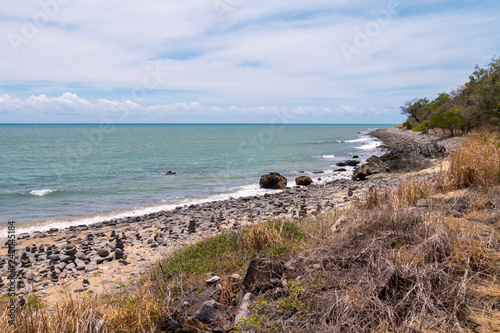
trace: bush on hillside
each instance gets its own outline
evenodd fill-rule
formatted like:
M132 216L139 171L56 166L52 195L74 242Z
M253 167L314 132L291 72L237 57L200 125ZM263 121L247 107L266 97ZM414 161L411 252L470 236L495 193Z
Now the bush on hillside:
M462 130L465 125L465 118L463 115L449 111L444 113L434 116L429 119L429 125L432 127L436 127L445 129L449 130L451 135L454 136L458 130Z
M424 130L428 129L429 125L429 121L427 120L418 125L413 129L413 131L418 132L424 131Z
M414 125L409 121L411 120L408 120L406 121L402 124L405 128L406 126L406 129L410 130L412 129Z

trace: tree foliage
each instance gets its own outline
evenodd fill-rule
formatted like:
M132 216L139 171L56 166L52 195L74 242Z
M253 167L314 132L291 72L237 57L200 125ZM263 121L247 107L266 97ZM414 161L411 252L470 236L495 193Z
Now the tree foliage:
M486 68L480 68L477 64L468 82L449 93L440 93L434 100L430 101L426 98L415 99L411 101L407 101L404 105L400 107L402 113L413 119L418 123L421 123L432 118L448 112L453 113L442 117L434 118L440 125L447 124L442 127L456 133L456 127L449 127L452 121L461 122L460 127L466 130L491 124L491 119L500 117L500 57L496 58L494 57ZM436 128L442 126L434 125Z
M435 116L434 116L429 119L429 126L433 127L437 127L449 130L452 136L456 134L457 130L462 130L465 125L465 118L463 115L449 111Z

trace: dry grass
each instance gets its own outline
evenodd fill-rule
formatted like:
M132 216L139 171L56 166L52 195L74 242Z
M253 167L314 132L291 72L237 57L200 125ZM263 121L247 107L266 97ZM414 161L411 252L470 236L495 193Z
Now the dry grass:
M500 183L500 139L497 134L487 133L476 134L469 135L460 148L452 153L449 158L450 166L447 172L448 183L454 188L464 188L474 186L486 186Z
M280 326L290 332L492 332L500 330L500 283L500 187L483 187L468 191L459 196L431 198L438 190L434 183L422 178L401 180L397 187L381 192L374 188L369 192L366 200L341 213L342 226L337 232L328 234L328 240L320 250L303 262L305 267L313 260L321 262L322 270L314 274L297 272L305 289L299 305L287 318L279 317ZM422 198L428 198L428 207L416 208L416 202ZM307 287L312 284L323 286L319 288ZM271 304L268 313L276 311ZM276 320L267 326L278 325Z
M61 297L61 301L52 308L45 308L32 305L28 302L17 310L15 326L10 326L6 332L18 333L73 332L90 333L113 332L149 332L154 331L156 322L161 315L165 314L166 306L169 300L153 296L148 285L143 285L136 287L132 287L129 292L91 296L92 295L77 295L69 293ZM0 320L7 321L5 312L0 316Z
M415 205L419 199L426 198L433 194L435 191L434 183L423 177L414 177L410 178L401 179L397 186L384 192L380 192L377 188L373 188L369 189L367 198L365 200L362 204L363 208L371 209L380 206L387 206L388 209L396 210L402 208Z

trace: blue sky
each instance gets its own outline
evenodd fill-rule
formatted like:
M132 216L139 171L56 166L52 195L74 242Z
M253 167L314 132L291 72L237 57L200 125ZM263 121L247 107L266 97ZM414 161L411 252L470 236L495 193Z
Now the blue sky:
M0 123L17 122L112 122L116 123L193 122L267 122L279 115L291 123L396 123L404 121L398 109L405 101L418 97L434 98L441 92L448 92L466 82L475 65L485 66L494 55L500 55L500 23L497 17L500 3L491 1L380 1L272 0L146 0L141 2L126 0L42 0L28 2L0 2Z

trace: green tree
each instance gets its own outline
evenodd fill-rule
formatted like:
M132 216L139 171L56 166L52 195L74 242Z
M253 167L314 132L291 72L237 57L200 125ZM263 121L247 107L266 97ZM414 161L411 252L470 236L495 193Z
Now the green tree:
M465 125L465 117L458 113L449 111L438 115L434 116L429 119L429 126L441 128L449 130L451 135L453 136L456 134L456 130L463 129Z
M424 99L415 99L411 101L407 101L404 105L400 107L401 113L401 114L406 115L410 117L412 117L418 122L420 122L419 118L421 117L421 114L424 108L429 102L427 98L422 98Z

